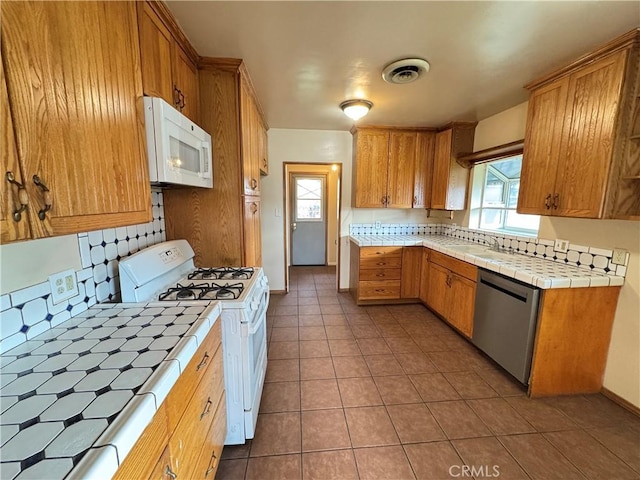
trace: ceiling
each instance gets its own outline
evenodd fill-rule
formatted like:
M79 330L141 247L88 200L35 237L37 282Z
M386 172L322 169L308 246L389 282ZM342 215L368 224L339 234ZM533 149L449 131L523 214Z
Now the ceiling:
M167 1L168 6L201 56L244 58L270 128L349 130L353 123L338 108L339 103L349 98L366 98L374 103L372 110L359 124L409 126L438 126L454 120L469 121L480 120L527 100L523 85L539 76L640 25L640 2L594 1L433 2L429 1L280 1ZM392 85L382 81L381 70L390 62L407 57L422 57L431 63L431 71L412 84Z

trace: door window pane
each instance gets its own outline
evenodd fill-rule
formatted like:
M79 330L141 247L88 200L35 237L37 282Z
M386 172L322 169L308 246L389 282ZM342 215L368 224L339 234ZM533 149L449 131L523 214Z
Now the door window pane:
M323 217L322 207L323 203L323 178L296 178L295 181L296 204L295 208L296 214L296 220L321 221Z

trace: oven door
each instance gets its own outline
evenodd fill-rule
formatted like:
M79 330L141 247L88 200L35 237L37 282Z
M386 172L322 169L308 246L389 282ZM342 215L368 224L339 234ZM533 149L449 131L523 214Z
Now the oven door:
M251 302L251 312L246 312L251 321L247 323L242 323L242 353L243 375L243 391L245 415L245 428L246 438L253 438L264 381L266 373L267 359L266 324L266 314L269 291L260 294L260 301Z

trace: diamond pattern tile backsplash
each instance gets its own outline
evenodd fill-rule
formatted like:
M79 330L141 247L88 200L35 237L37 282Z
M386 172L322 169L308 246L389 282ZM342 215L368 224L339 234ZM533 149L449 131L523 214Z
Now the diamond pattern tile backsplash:
M149 223L82 233L76 235L83 269L76 271L79 294L54 306L48 281L0 296L0 351L4 352L86 310L94 304L104 302L116 302L120 300L118 263L121 259L149 246L166 240L163 195L161 189L152 189L152 210L153 220Z

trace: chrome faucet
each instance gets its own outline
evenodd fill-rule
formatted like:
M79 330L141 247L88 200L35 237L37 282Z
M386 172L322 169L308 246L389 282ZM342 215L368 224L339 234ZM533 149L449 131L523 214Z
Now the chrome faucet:
M497 238L493 236L492 241L492 245L490 246L490 250L498 252L501 252L503 249L500 245Z

